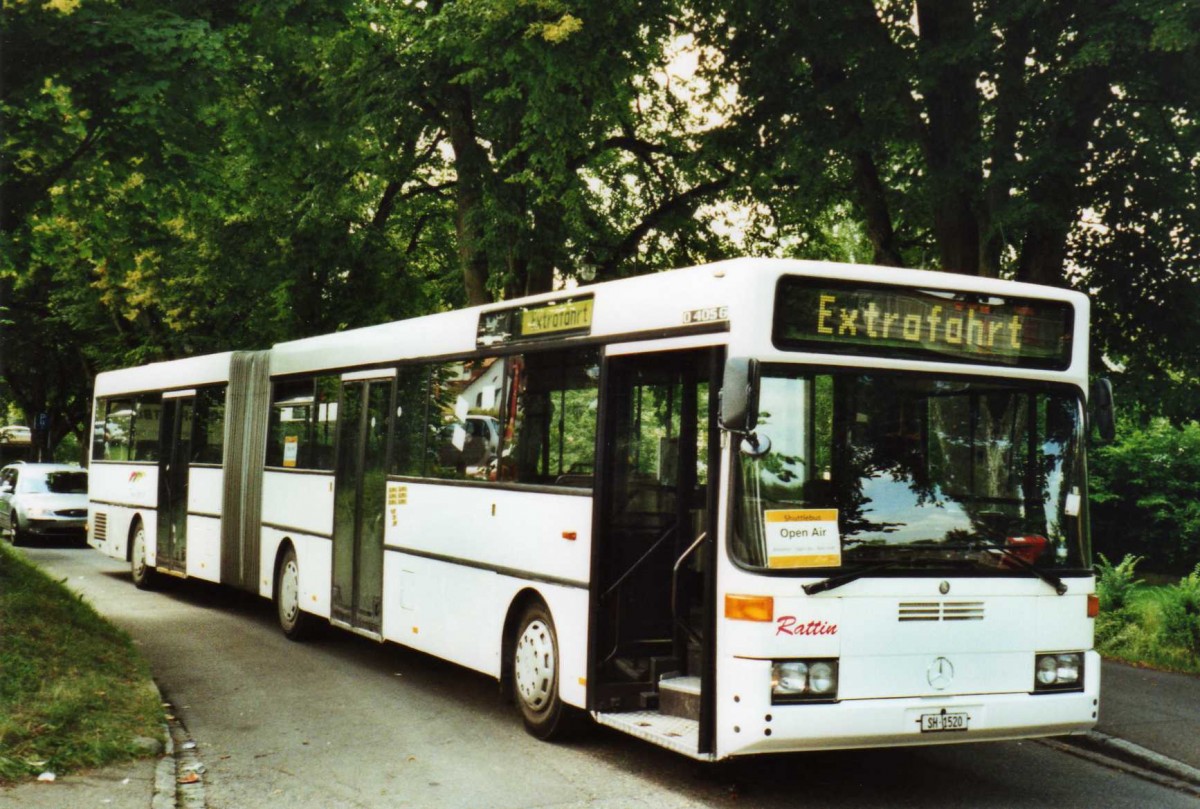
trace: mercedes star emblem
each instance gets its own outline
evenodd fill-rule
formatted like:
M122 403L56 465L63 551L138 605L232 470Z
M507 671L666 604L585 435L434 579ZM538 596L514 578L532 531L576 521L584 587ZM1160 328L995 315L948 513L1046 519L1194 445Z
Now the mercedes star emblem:
M954 676L954 668L950 660L944 657L937 657L930 665L927 671L927 679L932 689L940 691L946 689L952 681Z

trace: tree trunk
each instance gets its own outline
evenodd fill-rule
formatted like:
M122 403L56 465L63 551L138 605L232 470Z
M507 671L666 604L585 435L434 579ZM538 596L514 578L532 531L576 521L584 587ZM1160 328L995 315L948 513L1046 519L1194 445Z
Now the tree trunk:
M970 0L921 0L917 8L926 112L928 116L926 152L930 198L933 204L934 231L942 270L976 275L980 264L979 224L975 213L972 194L982 184L977 159L979 152L979 117L978 94L975 83L978 70L968 56L975 34L974 11Z
M475 135L472 103L469 90L461 85L448 85L444 93L444 117L455 159L456 182L455 187L456 215L455 219L459 258L468 305L480 305L492 300L487 289L489 270L488 259L483 243L484 210L484 181L490 168L487 156Z

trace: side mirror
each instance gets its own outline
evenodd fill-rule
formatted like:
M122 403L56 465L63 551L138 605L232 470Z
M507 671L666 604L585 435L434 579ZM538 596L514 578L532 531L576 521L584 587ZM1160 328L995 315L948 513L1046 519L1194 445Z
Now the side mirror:
M1102 377L1093 383L1091 393L1091 405L1092 417L1102 440L1111 442L1115 437L1115 414L1111 380Z
M757 423L760 374L760 365L757 360L744 358L730 358L726 361L720 400L720 417L721 427L733 433L747 434L753 431Z

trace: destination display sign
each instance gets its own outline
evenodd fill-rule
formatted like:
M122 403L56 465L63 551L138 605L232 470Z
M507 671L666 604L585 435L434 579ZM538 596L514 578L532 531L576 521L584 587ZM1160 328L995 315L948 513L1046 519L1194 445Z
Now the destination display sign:
M591 295L482 313L479 320L477 335L477 345L481 347L511 342L587 334L591 331L594 299Z
M855 353L1062 370L1070 366L1074 317L1073 307L1067 302L997 296L941 290L845 283L786 276L778 285L772 340L779 348L835 353Z

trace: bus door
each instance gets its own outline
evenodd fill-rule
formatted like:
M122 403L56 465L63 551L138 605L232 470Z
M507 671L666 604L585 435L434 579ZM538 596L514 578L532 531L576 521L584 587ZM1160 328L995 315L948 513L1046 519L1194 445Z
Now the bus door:
M189 467L192 455L195 402L195 391L164 394L160 415L160 451L159 458L156 568L181 575L186 572L188 500L189 488Z
M713 678L715 509L719 440L715 429L716 395L722 359L719 348L610 357L606 364L603 422L593 573L589 706L595 713L616 715L638 713L640 723L655 712L677 726L676 718L693 720L691 752L711 751L711 691Z
M376 371L344 375L341 392L335 478L331 618L335 623L373 635L380 634L382 624L383 541L386 492L388 417L393 408L394 375Z

